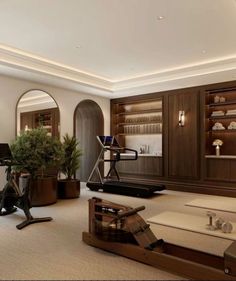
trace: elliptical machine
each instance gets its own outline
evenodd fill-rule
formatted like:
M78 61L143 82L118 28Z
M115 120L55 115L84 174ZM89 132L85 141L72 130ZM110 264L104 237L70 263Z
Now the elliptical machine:
M52 217L35 218L31 215L30 210L31 206L30 197L30 188L31 184L30 175L21 176L19 180L20 184L18 185L15 180L14 174L12 172L12 166L17 165L17 163L14 163L10 149L8 143L0 143L0 166L6 166L6 178L7 182L4 187L2 191L0 191L0 216L8 215L15 212L19 208L23 210L26 217L26 220L16 226L18 230L25 227L30 224L48 221L52 221Z

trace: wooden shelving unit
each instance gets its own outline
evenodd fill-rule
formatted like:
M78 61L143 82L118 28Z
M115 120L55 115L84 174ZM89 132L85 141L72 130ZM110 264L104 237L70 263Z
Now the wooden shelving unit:
M229 133L235 133L236 131L236 129L227 129L223 130L210 130L207 132L217 134L221 134L224 133L222 134Z
M36 128L41 126L47 130L48 131L48 135L53 136L59 136L59 112L58 108L52 108L48 109L35 111L20 113L21 123L20 121L21 126L21 130Z
M114 105L113 112L113 122L114 134L121 140L121 136L130 135L153 134L162 134L162 99L157 100L148 101L128 102L122 103ZM124 141L122 139L122 144Z
M151 113L162 112L162 111L161 107L160 109L155 108L157 109L153 108L155 109L142 110L136 111L135 110L130 112L129 111L125 111L117 114L120 115L134 115L139 114L137 115L143 114L147 114Z
M209 104L209 107L216 107L230 105L235 105L236 104L236 100L233 99L233 100L222 102L216 102L218 103L214 102ZM216 94L215 95L216 97Z
M221 154L228 155L236 155L236 151L235 138L236 129L229 129L230 122L236 122L236 114L226 114L231 110L236 110L236 88L230 89L222 89L222 91L216 90L218 91L210 91L206 93L206 110L205 114L206 118L205 122L206 132L206 155L215 155L215 147L212 146L213 141L217 138L222 140L223 144L221 148ZM220 123L225 129L217 130L213 128L218 124L216 123ZM211 115L218 111L224 112L222 116L217 116ZM224 101L220 101L221 97Z
M229 115L225 116L226 115L222 116L211 116L210 115L209 120L214 120L229 119L234 119L232 118L236 119L236 115Z
M205 155L206 179L211 180L225 182L235 182L236 180L235 172L236 162L236 129L230 129L228 128L231 122L236 122L236 114L226 114L231 110L236 110L236 88L229 89L225 89L214 91L206 92L205 117L206 115L205 123L206 137L205 135L206 144ZM220 156L217 157L215 148L212 144L215 139L219 139L223 141L223 144L220 148ZM218 122L226 129L217 130L213 128ZM220 116L212 116L214 111L220 111L224 113ZM219 101L220 97L223 97L222 101Z
M124 146L132 140L140 141L139 144L145 144L147 139L158 141L162 137L163 145L162 154L155 154L143 157L139 157L137 161L128 161L124 164L121 162L117 164L121 177L133 181L140 181L152 184L154 182L161 182L169 189L217 195L231 196L236 197L236 190L235 186L236 180L236 131L227 129L231 121L236 121L236 114L225 115L226 111L236 109L236 81L231 82L214 84L149 94L145 95L120 98L111 100L111 134L115 134L120 144ZM145 125L147 121L139 120L126 122L127 120L141 116L154 115L158 115L158 109L162 119L154 123L163 122L162 132L159 134L140 134L136 133L131 135L124 131L125 126ZM220 157L216 156L216 152L215 148L212 144L215 139L220 139L224 142L220 149ZM185 123L183 127L178 125L179 111L185 111ZM161 101L160 109L156 106L149 108L142 106L146 102L151 102ZM216 122L222 123L226 130L211 130ZM223 111L223 116L211 116L213 111ZM215 102L214 98L217 96L226 98Z
M148 147L148 151L145 152L145 156L139 157L137 161L119 162L118 169L121 175L121 176L131 178L153 178L162 176L162 157L160 156L154 155L153 145L147 145L149 143L157 143L162 137L162 112L163 110L162 97L156 98L137 98L137 100L133 100L129 98L122 99L111 104L111 113L112 123L111 127L112 135L115 135L120 145L130 147L138 150L143 145Z

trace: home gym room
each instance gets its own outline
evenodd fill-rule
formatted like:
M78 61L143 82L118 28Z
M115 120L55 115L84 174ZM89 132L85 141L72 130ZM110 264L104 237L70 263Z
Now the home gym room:
M0 7L0 179L0 209L1 280L236 280L236 142L235 138L236 122L236 38L235 34L236 18L236 0L67 0L0 0Z

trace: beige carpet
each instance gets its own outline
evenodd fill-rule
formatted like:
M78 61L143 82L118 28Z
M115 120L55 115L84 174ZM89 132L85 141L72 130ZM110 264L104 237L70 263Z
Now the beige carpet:
M53 216L53 221L33 225L29 226L22 230L17 230L15 226L21 222L24 218L23 214L20 210L14 214L4 217L0 217L0 279L3 280L183 280L183 278L147 265L91 247L82 242L82 231L88 230L88 199L95 196L134 207L145 205L146 209L140 213L146 219L164 211L168 211L187 212L191 214L202 215L206 214L201 209L186 207L183 205L200 195L185 193L180 193L172 191L164 191L158 196L148 199L136 198L88 191L83 185L80 199L62 200L52 206L32 208L32 215L36 217L47 216ZM173 236L168 238L168 234L162 228L159 235L158 229L156 229L157 237L167 239L178 238ZM215 245L212 241L211 247L217 247L217 238ZM181 239L184 239L184 235L181 235ZM196 243L196 238L192 243Z
M198 198L191 201L185 204L186 206L195 207L201 208L214 210L227 212L234 213L236 214L236 198L232 198L216 196L212 196L212 198Z

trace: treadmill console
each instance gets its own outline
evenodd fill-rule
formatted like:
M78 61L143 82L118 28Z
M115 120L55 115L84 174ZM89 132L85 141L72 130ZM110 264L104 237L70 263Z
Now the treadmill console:
M97 136L97 138L99 142L102 147L120 147L119 143L118 142L114 136Z

